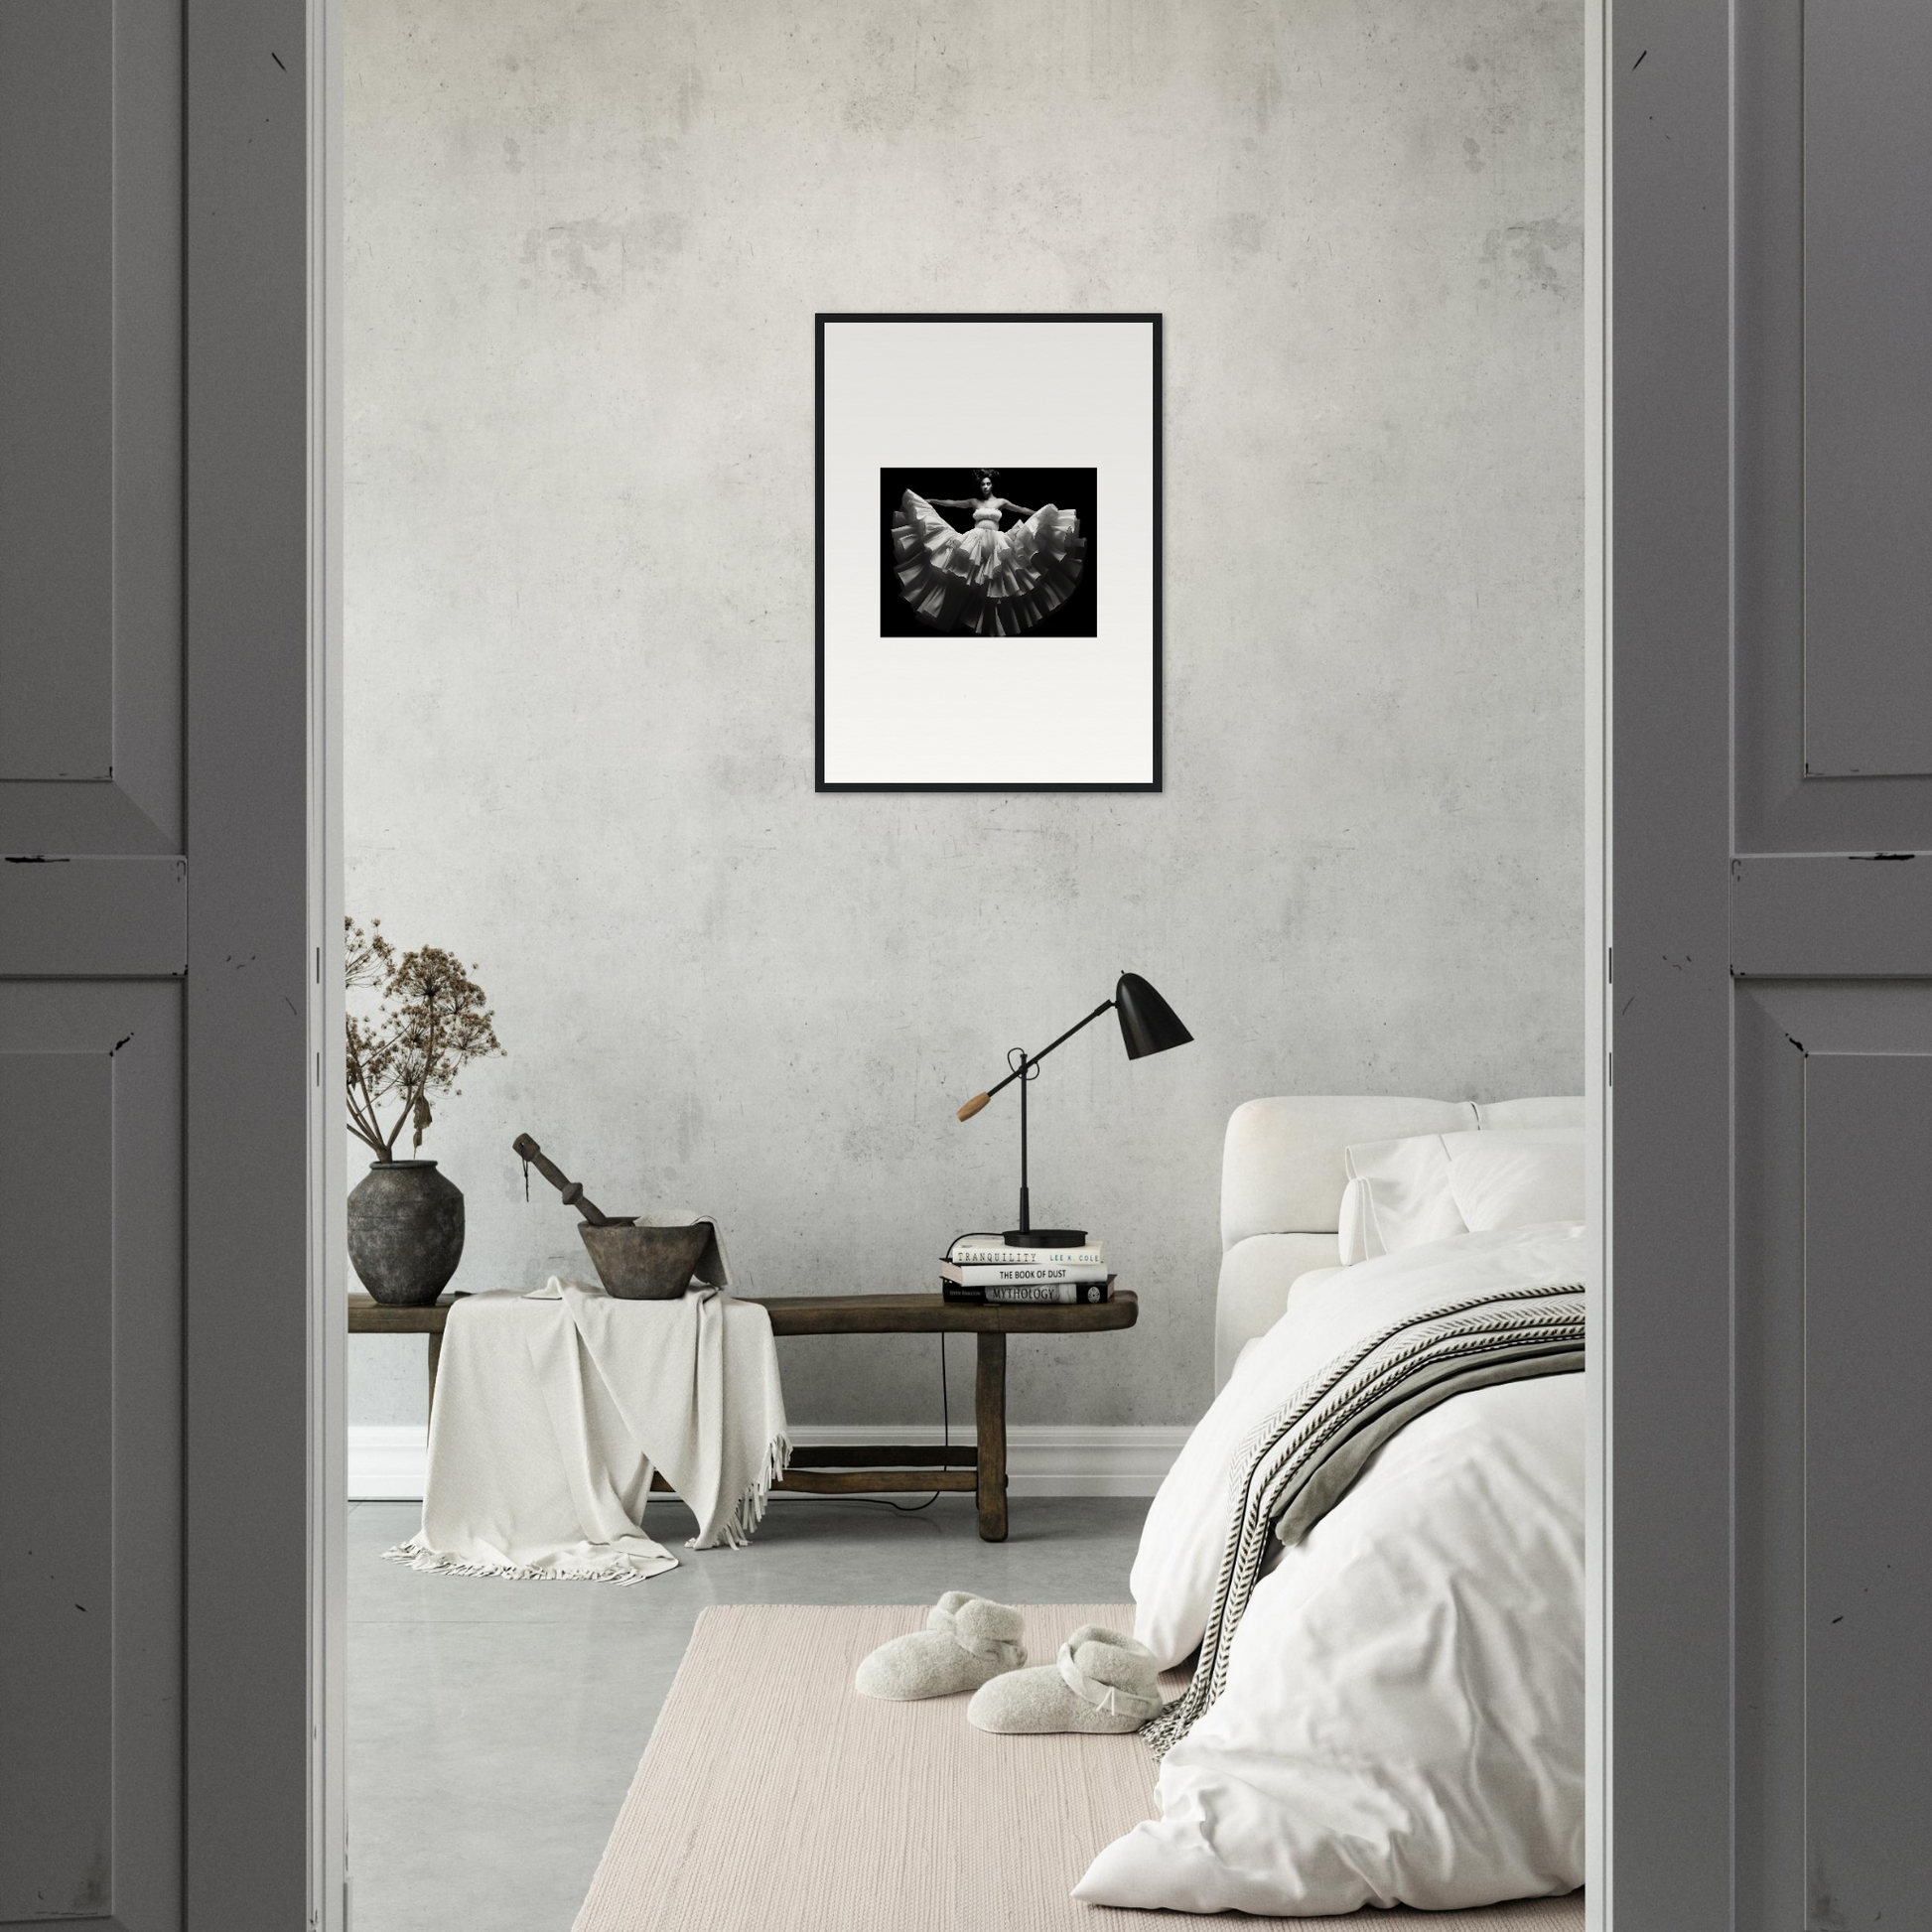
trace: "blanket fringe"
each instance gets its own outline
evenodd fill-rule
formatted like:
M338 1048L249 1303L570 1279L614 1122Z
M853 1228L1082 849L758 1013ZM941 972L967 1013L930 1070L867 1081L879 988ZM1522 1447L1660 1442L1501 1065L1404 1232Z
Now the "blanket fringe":
M619 1556L591 1566L567 1569L521 1566L499 1561L470 1561L430 1549L418 1539L413 1539L382 1553L384 1561L395 1562L420 1573L465 1577L486 1577L519 1582L611 1582L621 1587L639 1584L658 1572L639 1571L631 1558Z
M791 1448L787 1435L781 1433L773 1437L767 1448L763 1463L751 1488L739 1500L721 1527L714 1544L705 1547L692 1538L685 1547L696 1548L723 1546L734 1549L747 1547L759 1524L768 1502L771 1487L782 1475L788 1463Z
M638 1570L633 1559L620 1555L595 1564L564 1569L515 1565L504 1561L461 1559L426 1546L419 1537L384 1552L382 1557L419 1573L464 1577L486 1577L519 1582L610 1582L621 1587L641 1583L659 1572ZM782 1476L792 1451L788 1437L781 1432L771 1440L758 1477L728 1515L712 1545L703 1545L695 1538L688 1540L686 1548L747 1548L763 1517L773 1484Z

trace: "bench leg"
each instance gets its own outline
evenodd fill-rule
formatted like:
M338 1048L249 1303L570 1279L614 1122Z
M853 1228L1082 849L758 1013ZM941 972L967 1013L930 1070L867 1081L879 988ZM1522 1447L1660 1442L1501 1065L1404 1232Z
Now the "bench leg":
M427 1337L427 1398L426 1420L429 1411L433 1411L443 1335L441 1331L431 1330Z
M977 1497L980 1539L990 1542L1003 1542L1008 1535L1006 1410L1006 1334L985 1330L978 1335L976 1396L977 1449Z

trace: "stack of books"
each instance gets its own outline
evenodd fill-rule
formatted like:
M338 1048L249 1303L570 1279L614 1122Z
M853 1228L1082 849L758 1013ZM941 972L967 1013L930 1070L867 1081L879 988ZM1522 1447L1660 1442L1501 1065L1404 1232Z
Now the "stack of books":
M942 1295L949 1302L1017 1304L1066 1304L1097 1303L1109 1300L1113 1280L1098 1242L1070 1249L1009 1246L999 1234L964 1234L952 1243L940 1265Z

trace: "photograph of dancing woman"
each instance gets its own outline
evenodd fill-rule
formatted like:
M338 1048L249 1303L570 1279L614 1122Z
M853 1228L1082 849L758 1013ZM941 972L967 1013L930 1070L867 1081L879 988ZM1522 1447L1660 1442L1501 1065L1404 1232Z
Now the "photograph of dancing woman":
M985 468L954 471L881 470L885 540L881 619L883 635L975 633L986 636L1095 636L1092 553L1096 473L1093 469L1002 471Z

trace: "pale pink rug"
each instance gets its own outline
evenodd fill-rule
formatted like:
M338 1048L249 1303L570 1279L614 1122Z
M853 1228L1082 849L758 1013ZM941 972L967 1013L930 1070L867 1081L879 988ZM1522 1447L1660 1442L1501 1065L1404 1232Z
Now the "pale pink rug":
M857 1663L883 1640L923 1625L923 1610L908 1606L745 1606L704 1610L605 1852L575 1932L1127 1932L1207 1925L1199 1916L1088 1908L1067 1895L1097 1850L1153 1813L1154 1761L1137 1736L995 1737L966 1723L964 1697L897 1706L860 1698L850 1687ZM1226 1915L1229 1927L1427 1927L1429 1932L1582 1932L1583 1895L1444 1914L1367 1910L1344 1919L1266 1919ZM1132 1627L1131 1605L1028 1606L1028 1647L1044 1658L1082 1621Z

